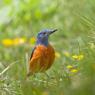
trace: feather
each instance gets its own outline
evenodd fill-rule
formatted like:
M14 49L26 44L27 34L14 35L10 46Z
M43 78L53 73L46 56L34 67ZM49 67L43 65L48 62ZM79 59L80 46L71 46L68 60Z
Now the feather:
M31 54L30 59L31 61L31 59L36 48L37 47L34 47Z

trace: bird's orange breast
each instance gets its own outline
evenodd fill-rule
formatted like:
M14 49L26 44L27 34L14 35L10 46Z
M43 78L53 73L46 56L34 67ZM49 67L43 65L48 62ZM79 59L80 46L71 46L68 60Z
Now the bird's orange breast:
M53 63L55 57L55 53L54 50L51 45L46 46L42 45L40 45L36 46L36 49L35 49L32 57L29 63L30 67L31 68L29 68L31 72L43 72L49 68L50 68Z

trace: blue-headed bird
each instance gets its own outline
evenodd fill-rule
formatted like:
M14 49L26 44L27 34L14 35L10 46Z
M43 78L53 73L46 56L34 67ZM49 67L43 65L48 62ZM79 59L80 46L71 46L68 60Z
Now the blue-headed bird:
M54 61L55 57L55 52L53 47L49 44L49 40L48 40L50 35L54 33L54 32L58 30L56 29L52 30L46 29L44 30L42 30L42 31L38 33L37 38L36 44L31 54L31 56L29 62L29 73L28 71L27 76L31 76L29 75L39 72L44 72L49 69L52 65Z

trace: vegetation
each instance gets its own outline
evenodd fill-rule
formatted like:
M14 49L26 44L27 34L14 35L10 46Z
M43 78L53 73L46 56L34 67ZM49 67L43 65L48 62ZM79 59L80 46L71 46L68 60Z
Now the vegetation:
M94 86L95 80L95 17L94 19L95 14L94 9L95 11L95 0L79 0L81 1L75 0L31 0L1 0L0 3L0 95L95 95L95 84ZM55 34L51 36L49 40L54 47L56 52L56 58L54 63L52 67L46 72L48 75L41 73L36 74L35 76L31 76L28 80L25 80L25 78L27 70L27 65L28 59L35 44L36 36L39 31L46 28L54 29L57 28L58 30Z

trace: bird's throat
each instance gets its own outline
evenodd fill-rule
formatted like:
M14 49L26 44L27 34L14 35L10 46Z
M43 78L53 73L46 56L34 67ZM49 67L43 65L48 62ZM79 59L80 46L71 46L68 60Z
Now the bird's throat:
M48 39L45 40L37 39L37 44L39 44L43 45L48 46Z

